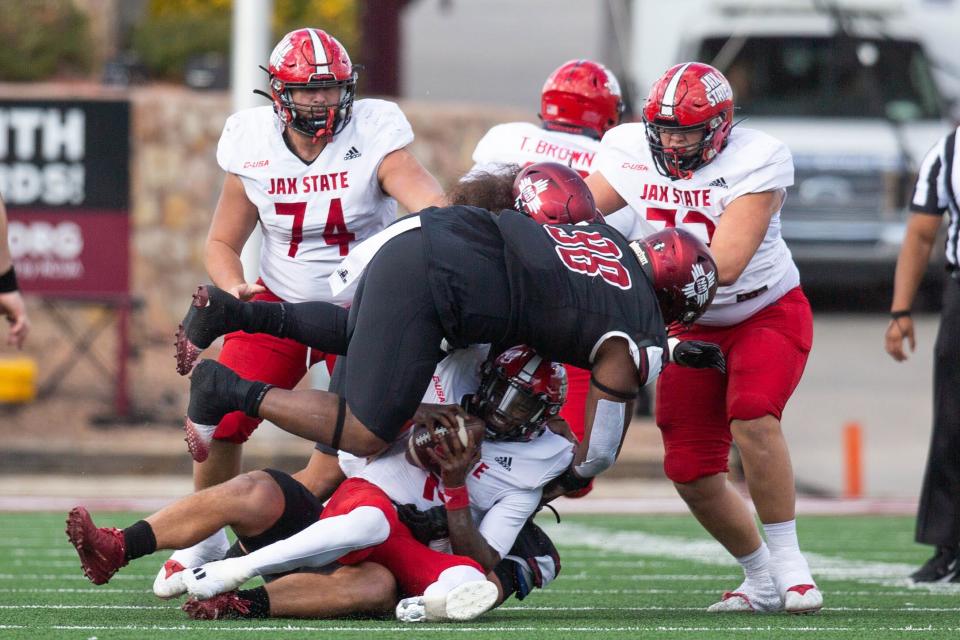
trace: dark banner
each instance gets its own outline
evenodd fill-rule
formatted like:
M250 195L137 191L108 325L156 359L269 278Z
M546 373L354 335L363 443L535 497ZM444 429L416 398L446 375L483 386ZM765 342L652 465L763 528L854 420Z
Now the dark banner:
M127 101L0 101L0 186L11 220L9 230L11 249L22 289L49 295L86 296L126 294L129 290L129 161L130 107Z

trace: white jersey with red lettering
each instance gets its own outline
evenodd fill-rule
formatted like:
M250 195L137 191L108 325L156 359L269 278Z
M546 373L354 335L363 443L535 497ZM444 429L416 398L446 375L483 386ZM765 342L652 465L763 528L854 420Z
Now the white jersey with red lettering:
M594 172L596 168L596 157L600 149L600 141L585 135L547 130L527 122L515 122L498 125L491 128L477 144L472 157L475 164L470 173L475 171L498 172L504 165L515 164L523 167L536 162L555 162L571 167L585 176Z
M696 170L690 179L672 180L657 172L647 141L644 124L632 123L615 127L605 134L597 161L598 170L636 213L631 215L623 210L606 216L606 221L630 239L637 239L668 227L683 228L709 244L722 214L729 204L742 195L768 191L779 191L785 196L785 189L793 184L794 170L791 153L781 141L759 131L737 127L731 132L727 146L712 162ZM762 242L740 276L732 285L720 287L712 304L698 322L702 324L724 326L738 323L775 301L799 284L799 274L790 252L781 235L780 210L772 216Z
M365 99L354 102L352 118L343 131L334 137L312 163L305 163L288 148L272 107L264 106L239 111L228 118L218 145L217 158L222 169L241 177L247 197L258 209L263 238L260 266L261 277L268 288L283 300L294 302L317 300L347 304L347 295L333 296L326 278L354 246L382 229L396 218L397 202L382 191L377 174L385 155L412 143L413 131L397 104L381 100Z
M467 477L466 485L470 496L471 513L483 537L502 557L506 555L526 521L537 509L545 484L565 471L573 458L573 445L563 437L545 429L542 434L528 442L484 440L481 446L481 459ZM356 474L381 488L397 504L415 504L420 511L443 504L443 485L439 478L408 462L405 455L407 444L405 439L394 443L385 454L370 461ZM467 394L475 393L479 382L479 366L486 356L486 345L479 345L456 351L441 362L435 376L444 396L457 401Z

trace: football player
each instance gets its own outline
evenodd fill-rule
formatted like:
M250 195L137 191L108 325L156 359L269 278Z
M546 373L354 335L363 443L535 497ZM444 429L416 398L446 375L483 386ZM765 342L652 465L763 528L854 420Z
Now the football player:
M407 149L415 136L397 104L381 100L356 98L357 71L340 41L321 29L305 28L286 33L271 53L268 68L271 105L242 110L228 117L218 146L217 161L227 173L205 245L205 264L212 281L238 299L269 301L322 300L344 306L350 299L332 294L326 279L336 265L358 244L396 219L398 202L411 212L443 200L442 188ZM333 357L294 342L263 334L236 333L226 336L219 360L243 375L286 388L294 388L311 364ZM212 441L193 439L194 487L200 490L229 479L240 472L242 446L261 421L233 411L212 427ZM189 567L222 556L228 542L222 531L203 544L173 555L170 562ZM245 281L239 254L257 223L264 230L258 282ZM307 483L322 482L323 474L337 471L334 458L315 460L305 471ZM158 595L162 595L162 577L168 568L161 568L157 583ZM184 374L190 370L180 361L177 368Z
M814 612L822 607L822 599L799 548L795 523L795 489L791 462L779 419L786 403L800 380L812 342L812 315L791 254L780 234L780 210L794 175L792 156L783 143L759 131L733 126L734 97L728 81L718 69L694 61L671 67L653 86L643 110L643 123L619 125L605 134L595 173L586 180L608 222L633 240L667 229L684 229L709 244L717 262L719 288L714 301L695 325L688 326L685 337L719 343L728 361L727 375L666 365L657 388L656 418L666 448L665 471L697 519L743 566L746 580L710 611L765 611ZM766 543L761 539L749 508L725 476L731 440L737 443L750 493L766 534ZM618 211L628 204L631 212Z
M232 524L251 554L179 572L183 587L203 600L190 600L184 607L192 616L205 618L280 615L332 616L375 611L395 592L377 567L350 568L361 562L380 564L396 578L401 594L410 596L396 607L399 620L471 619L517 591L520 598L533 586L550 581L559 570L559 560L550 542L529 520L538 508L544 484L564 471L573 457L573 443L544 427L562 405L566 384L564 367L545 361L528 347L511 348L480 368L486 349L473 348L455 352L438 367L434 399L463 397L465 406L486 423L486 436L478 453L474 446L475 431L471 431L466 447L455 437L441 442L439 452L428 451L439 468L438 475L410 463L405 456L406 440L396 442L389 452L365 464L335 492L325 508L294 478L274 470L250 473L184 499L122 531L95 527L83 507L74 508L68 519L68 535L78 551L86 576L101 585L130 560L160 548L191 542L213 527ZM414 505L422 510L444 505L453 555L434 551L417 541L399 520L393 503ZM300 567L327 569L335 561L348 567L328 574L289 576L259 588L237 593L233 591L253 575L281 574ZM507 555L532 549L534 555ZM362 571L369 584L358 583Z
M500 172L514 165L526 167L533 163L555 162L571 167L584 177L595 171L597 155L600 149L600 140L606 131L620 123L624 108L619 83L615 75L602 64L585 59L567 61L553 71L546 80L541 91L540 126L525 122L513 122L494 126L479 141L473 153L474 165L470 174L480 171ZM567 400L561 412L578 438L582 439L584 432L584 411L589 382L589 371L568 365L569 386ZM643 388L637 402L649 404L646 392ZM570 496L582 496L589 492L589 486Z

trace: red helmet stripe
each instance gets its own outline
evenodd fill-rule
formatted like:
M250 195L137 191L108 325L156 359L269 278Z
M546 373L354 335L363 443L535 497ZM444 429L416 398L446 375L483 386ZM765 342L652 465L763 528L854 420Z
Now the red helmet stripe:
M674 107L676 104L676 94L680 80L686 70L692 63L687 63L679 67L670 80L665 90L664 95L661 101L660 110L660 115L667 117L674 117Z

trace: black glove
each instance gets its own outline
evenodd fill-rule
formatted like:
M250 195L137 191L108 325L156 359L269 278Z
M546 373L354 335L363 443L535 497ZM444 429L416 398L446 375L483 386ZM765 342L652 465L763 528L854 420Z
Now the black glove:
M395 504L399 519L411 532L415 539L424 544L429 544L430 541L449 537L446 511L444 506L436 506L424 511L418 510L414 504Z
M726 373L726 364L724 355L719 346L713 343L694 340L685 340L677 343L672 352L672 359L679 365L692 368L714 368L722 373Z

